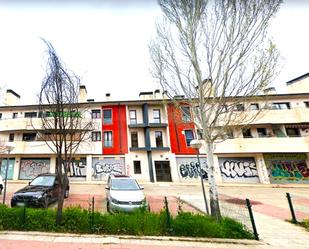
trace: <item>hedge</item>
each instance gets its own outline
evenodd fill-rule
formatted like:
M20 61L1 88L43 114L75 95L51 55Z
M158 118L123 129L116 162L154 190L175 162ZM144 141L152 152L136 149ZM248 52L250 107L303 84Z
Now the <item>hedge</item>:
M18 230L33 231L56 232L79 233L81 234L88 233L122 235L137 235L160 236L180 236L199 237L218 238L253 239L252 234L244 228L244 226L236 221L229 218L223 218L218 222L211 217L202 215L183 212L174 217L170 217L169 223L167 218L167 214L164 210L160 213L153 213L143 210L138 210L132 213L120 213L112 214L96 212L92 213L80 208L67 208L63 210L63 217L62 222L58 227L55 223L56 215L56 209L50 209L10 208L4 205L0 205L0 230Z

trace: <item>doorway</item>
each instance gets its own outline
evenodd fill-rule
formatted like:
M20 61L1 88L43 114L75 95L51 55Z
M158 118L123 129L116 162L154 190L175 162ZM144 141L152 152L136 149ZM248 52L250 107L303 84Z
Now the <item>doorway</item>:
M161 182L171 182L172 180L171 176L170 165L169 161L155 161L156 180L156 181Z

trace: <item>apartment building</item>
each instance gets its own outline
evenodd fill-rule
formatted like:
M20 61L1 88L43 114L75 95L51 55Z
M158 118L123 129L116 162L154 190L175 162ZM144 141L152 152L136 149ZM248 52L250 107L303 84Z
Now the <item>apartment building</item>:
M192 139L201 139L202 135L189 118L190 110L187 106L182 106L183 110L176 109L172 102L166 99L160 91L140 93L139 99L132 101L113 101L107 93L104 101L98 102L87 100L86 89L83 85L80 90L80 103L82 108L87 108L88 112L82 118L87 119L92 119L95 125L89 140L82 142L70 166L69 175L71 181L105 181L109 173L131 175L141 181L158 182L162 181L189 182L199 181L200 174L207 179L207 168L206 155L204 146L200 149L201 167L197 162L196 151L189 146ZM232 131L228 139L215 145L215 162L216 170L215 175L217 182L258 183L264 184L275 183L309 183L309 74L306 74L287 82L288 94L277 94L274 89L268 89L267 93L268 98L267 105L256 100L247 101L239 108L239 112L255 112L261 109L263 114L245 129L235 127ZM12 146L11 150L2 152L1 174L3 175L9 158L8 179L13 180L29 180L41 173L55 171L56 155L44 141L40 141L34 129L34 124L40 126L40 113L37 105L18 105L19 95L11 90L6 92L5 105L0 107L0 141L7 146Z

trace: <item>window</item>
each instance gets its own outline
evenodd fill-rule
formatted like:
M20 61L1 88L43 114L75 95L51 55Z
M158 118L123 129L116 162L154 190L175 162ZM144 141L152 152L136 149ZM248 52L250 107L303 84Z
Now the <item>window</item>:
M139 161L133 161L134 167L134 174L141 174L141 162Z
M233 130L227 130L226 133L228 139L233 139L234 137Z
M160 110L161 109L154 109L153 112L153 119L154 123L161 123Z
M17 118L18 113L13 113L12 118L15 119Z
M182 114L182 120L185 122L189 122L191 120L190 107L186 106L182 106L181 108Z
M303 102L305 103L305 107L308 108L309 108L309 102ZM0 116L0 118L1 118L1 117Z
M36 133L24 133L23 136L23 141L34 141L36 138Z
M280 127L273 127L273 132L276 137L286 137L285 133L282 131Z
M244 111L244 105L242 104L237 104L235 107L235 111Z
M136 131L132 131L131 134L131 147L136 147L134 148L138 147L138 133Z
M251 129L249 128L245 129L242 129L242 133L244 138L252 138Z
M204 137L203 133L203 129L197 129L197 135L198 139L203 139Z
M257 103L254 103L250 104L250 110L259 110L259 104Z
M194 141L194 134L192 130L185 130L184 133L185 133L186 145L189 146L190 146L190 143L193 139Z
M92 119L100 119L101 117L101 111L97 109L96 110L92 110L91 116L92 114Z
M37 116L37 112L25 112L24 115L25 118L36 118Z
M14 140L14 134L9 134L9 142L13 142Z
M112 110L110 109L107 109L103 110L103 123L106 124L111 124L112 122Z
M257 128L257 132L259 137L266 137L267 135L267 133L266 128Z
M101 141L101 132L99 131L94 131L96 132L92 132L92 141Z
M287 135L291 137L295 137L300 136L300 132L298 128L287 128L286 126L286 131Z
M162 131L155 131L155 137L156 143L156 147L163 147L163 146Z
M290 109L290 103L286 102L287 103L272 103L271 108L272 109Z
M112 132L110 131L104 131L104 147L112 147Z
M130 110L129 112L130 124L137 124L136 110Z

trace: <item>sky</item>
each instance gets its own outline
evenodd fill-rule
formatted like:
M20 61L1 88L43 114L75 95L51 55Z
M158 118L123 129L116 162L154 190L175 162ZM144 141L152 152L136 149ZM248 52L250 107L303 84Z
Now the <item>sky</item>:
M0 85L6 89L11 89L21 95L21 104L35 104L42 80L45 75L46 57L46 48L40 38L44 38L52 43L57 53L67 67L81 77L82 84L86 85L88 97L103 102L106 93L111 93L112 98L119 100L137 99L140 91L153 91L159 87L151 76L148 46L150 40L155 34L155 21L160 15L160 10L155 0L49 0L0 0ZM309 2L298 0L286 0L271 25L270 34L275 42L282 56L282 69L280 74L273 83L279 93L285 92L285 82L309 72L309 34L306 29L309 22Z

